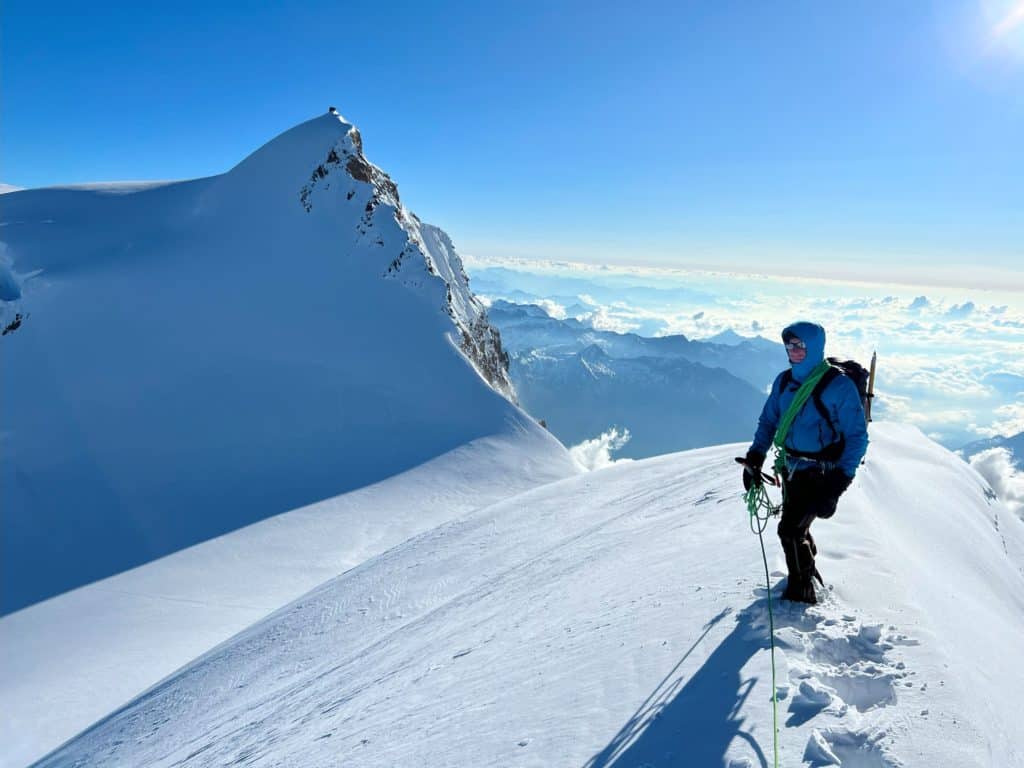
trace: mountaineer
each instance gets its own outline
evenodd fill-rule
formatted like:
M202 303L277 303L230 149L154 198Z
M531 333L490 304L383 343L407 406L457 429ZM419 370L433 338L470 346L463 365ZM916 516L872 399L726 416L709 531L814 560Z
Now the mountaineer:
M768 450L774 443L780 451L775 467L783 485L783 503L778 532L787 563L788 577L783 599L808 603L817 603L813 581L821 578L815 566L816 545L810 533L811 523L817 518L829 518L835 513L838 500L850 485L866 451L868 443L862 388L868 376L860 365L851 361L842 363L824 357L825 330L815 323L797 322L784 328L782 336L791 366L776 378L761 413L753 442L743 460L744 468L743 483L747 489L762 482L761 470Z

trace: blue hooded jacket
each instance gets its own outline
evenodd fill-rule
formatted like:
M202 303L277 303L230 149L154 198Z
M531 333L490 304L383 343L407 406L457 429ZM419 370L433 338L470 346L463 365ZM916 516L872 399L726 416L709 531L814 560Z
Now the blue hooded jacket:
M762 411L751 449L766 454L771 446L779 421L790 405L801 382L824 360L825 332L821 326L811 322L797 322L783 329L783 341L794 335L805 342L807 355L801 363L791 364L792 376L786 388L782 390L784 371L777 376ZM844 375L833 378L820 393L822 403L832 416L832 424L845 440L844 450L835 464L850 477L854 476L868 446L868 439L863 406L855 383ZM793 423L785 441L786 448L800 453L815 454L836 441L832 430L809 397Z

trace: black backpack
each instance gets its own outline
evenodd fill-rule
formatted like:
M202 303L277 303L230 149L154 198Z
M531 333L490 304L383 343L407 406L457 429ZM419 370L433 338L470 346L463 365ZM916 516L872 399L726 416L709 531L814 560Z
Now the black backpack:
M836 440L841 437L833 421L830 413L821 398L821 394L836 376L845 376L853 381L857 388L865 414L868 407L868 393L869 371L856 361L852 360L841 361L837 358L828 357L829 368L819 381L812 392L812 398L819 413L829 426ZM793 380L791 370L785 370L780 385L780 391L785 390Z

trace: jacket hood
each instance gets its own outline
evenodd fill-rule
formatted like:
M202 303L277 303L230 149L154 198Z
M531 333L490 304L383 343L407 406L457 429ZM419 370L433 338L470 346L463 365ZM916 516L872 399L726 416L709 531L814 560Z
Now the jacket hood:
M793 376L796 381L801 382L824 360L824 352L826 336L824 328L816 323L800 321L787 326L782 333L783 342L787 341L789 337L796 336L806 344L806 358L800 363L791 365Z

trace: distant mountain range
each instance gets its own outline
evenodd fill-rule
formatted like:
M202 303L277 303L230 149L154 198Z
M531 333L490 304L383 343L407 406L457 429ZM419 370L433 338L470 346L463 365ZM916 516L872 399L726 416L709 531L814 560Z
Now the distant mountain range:
M761 338L750 339L727 333L721 341L692 341L681 335L652 338L595 329L579 319L554 319L541 306L495 301L489 309L489 319L501 332L503 346L510 355L510 374L522 405L568 446L590 439L615 426L628 429L632 438L617 454L634 459L711 444L750 439L768 386L786 360L781 345Z
M1024 432L1009 436L998 436L969 443L957 452L967 460L981 452L993 448L1005 448L1009 454L1011 462L1018 471L1024 471Z
M707 340L691 340L682 334L653 337L596 329L586 321L573 318L557 319L549 315L541 306L496 300L488 310L489 320L501 330L503 346L511 355L538 349L553 354L578 352L594 344L611 357L623 359L644 357L675 358L727 370L732 375L744 380L760 391L766 392L774 378L787 363L782 344L759 337L742 337L729 329Z

